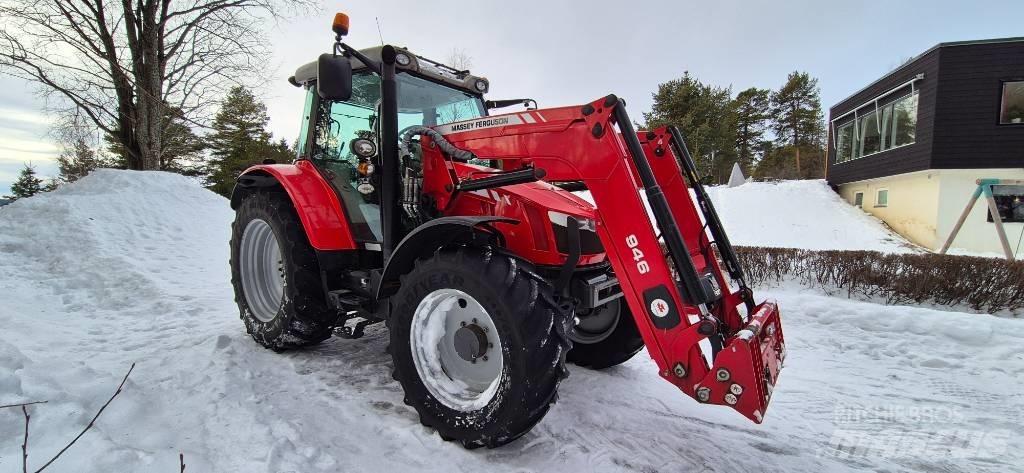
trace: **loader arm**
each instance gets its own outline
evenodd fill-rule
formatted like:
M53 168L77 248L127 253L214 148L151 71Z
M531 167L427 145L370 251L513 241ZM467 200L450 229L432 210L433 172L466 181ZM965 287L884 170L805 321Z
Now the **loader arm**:
M717 222L717 217L704 214L695 207L680 165L686 146L669 128L637 134L626 114L623 102L612 95L585 105L499 115L439 126L437 130L451 143L482 158L506 161L505 168L528 165L545 170L548 181L583 181L596 204L596 229L650 355L658 365L660 375L700 402L730 406L755 422L761 422L786 351L776 304L770 300L754 306L749 291L733 278L727 279L716 258L713 246L724 243L710 240L701 220ZM699 346L704 339L714 342L709 354ZM645 195L657 225L651 223L641 190ZM727 263L731 275L742 274L734 271L734 262ZM424 149L430 148L430 139L424 139Z

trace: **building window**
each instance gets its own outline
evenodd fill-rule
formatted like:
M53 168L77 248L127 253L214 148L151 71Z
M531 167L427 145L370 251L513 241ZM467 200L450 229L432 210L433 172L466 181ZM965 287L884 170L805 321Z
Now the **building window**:
M878 115L874 110L861 117L858 124L859 130L858 151L857 156L860 157L879 152L882 150L881 143L881 130L878 120Z
M887 207L888 201L888 189L879 189L876 194L875 207Z
M1003 84L1000 114L1000 124L1024 124L1024 81L1015 81L1013 82L1004 82Z
M993 196L1002 221L1011 223L1018 222L1024 222L1024 185L995 185L993 188ZM990 211L988 214L988 222L994 222Z
M856 192L854 196L854 204L856 207L863 208L863 201L864 193L862 192Z
M836 162L845 162L852 159L853 154L855 123L852 121L839 127L837 133L837 155Z
M918 97L916 93L902 98L887 106L892 109L892 139L889 148L903 146L915 143L917 117Z
M841 163L915 143L918 106L918 95L916 91L884 104L880 103L863 113L856 113L854 118L836 128L836 163Z

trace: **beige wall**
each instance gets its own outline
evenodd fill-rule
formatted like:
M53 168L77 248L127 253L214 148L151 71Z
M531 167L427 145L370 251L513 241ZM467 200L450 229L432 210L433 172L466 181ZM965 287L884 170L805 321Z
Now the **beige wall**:
M852 205L855 201L855 193L864 192L862 209L883 220L896 231L914 243L930 248L934 247L937 236L936 232L940 187L938 176L933 172L918 172L885 178L840 185L840 195ZM879 190L888 190L888 202L886 206L879 206L876 201Z
M977 186L975 180L982 178L1009 179L1024 179L1024 169L982 169L980 170L943 170L942 175L939 208L938 230L941 237L938 243L939 248L944 243ZM1003 251L998 238L994 223L987 222L988 205L983 195L975 205L953 243L952 247L975 253L992 253L1002 255ZM1020 223L1003 223L1011 248L1011 252L1015 250L1024 225ZM1024 242L1018 255L1024 257Z
M1024 179L1024 168L1018 169L938 170L923 171L841 185L839 189L841 196L850 203L854 204L856 192L864 192L863 210L880 218L896 231L913 242L933 250L938 250L945 241L976 187L976 180L982 178L1011 179ZM953 244L951 252L986 253L1003 254L993 223L987 222L987 205L983 199L979 199ZM1022 223L1006 223L1005 228L1013 251L1024 227ZM876 206L877 191L881 189L888 189L888 205L884 207Z

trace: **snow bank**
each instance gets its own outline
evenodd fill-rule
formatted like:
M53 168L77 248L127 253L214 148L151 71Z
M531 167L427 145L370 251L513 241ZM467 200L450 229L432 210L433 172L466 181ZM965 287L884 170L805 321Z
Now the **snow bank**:
M817 250L873 250L885 252L907 252L915 250L912 244L888 228L879 220L842 200L822 179L771 183L753 182L730 188L724 186L710 187L708 191L733 244L749 246L784 247Z
M878 219L846 203L821 180L804 180L767 183L751 182L731 188L724 186L707 187L708 192L734 245L809 249L814 250L870 250L895 253L921 251L902 237L889 229ZM593 204L593 199L588 190L574 193ZM648 217L653 220L653 214L648 206Z
M140 273L155 271L189 271L195 264L180 254L183 248L194 252L194 242L215 238L218 248L199 247L199 254L187 254L198 259L221 258L229 234L223 223L233 217L225 199L196 185L195 181L180 175L161 172L135 172L101 169L75 183L63 186L56 191L17 201L0 210L0 252L19 255L24 262L33 264L17 269L5 266L11 271L30 278L44 273L59 298L76 309L88 302L103 308L124 308L155 299L160 290Z
M539 425L517 442L497 450L466 451L422 427L391 374L386 332L375 326L360 340L332 339L315 348L279 354L258 347L245 333L233 302L227 263L231 212L226 201L180 176L152 172L100 171L57 192L18 201L0 213L0 404L43 399L50 403L31 407L30 467L38 468L76 434L109 396L132 362L138 363L125 388L91 430L51 468L57 471L176 471L181 451L190 472L499 471L1012 471L1024 464L1024 329L1021 321L908 307L894 307L781 290L757 295L778 297L784 319L789 356L763 425L754 425L726 408L699 405L661 379L646 353L619 367L599 372L575 369L561 387L559 401ZM733 223L731 213L799 223L803 219L772 207L776 217L757 216L757 185L716 192L737 243L751 244L774 235L789 242L814 228L744 236L751 223ZM0 410L0 471L18 471L23 420L17 408ZM801 241L820 245L828 233ZM789 192L787 184L763 189ZM814 206L794 197L792 206Z

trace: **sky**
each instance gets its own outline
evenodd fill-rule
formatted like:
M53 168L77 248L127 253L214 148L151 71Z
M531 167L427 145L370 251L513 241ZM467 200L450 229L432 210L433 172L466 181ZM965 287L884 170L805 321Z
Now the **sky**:
M323 3L321 10L266 25L274 46L274 56L264 60L272 82L258 93L266 101L273 136L293 141L298 133L303 94L285 81L298 66L329 50L333 40L330 26L334 11L346 11L352 19L348 43L358 48L380 45L381 41L408 48L421 56L443 61L456 49L471 57L473 73L487 77L491 82L490 99L534 97L542 108L585 103L613 92L627 101L628 112L638 122L651 105L651 95L660 84L689 72L706 83L732 87L734 93L749 87L778 88L792 70L806 71L819 80L823 108L827 108L937 43L1024 35L1024 1L904 1L748 0L628 2L604 0L576 1L428 1L366 0ZM0 76L0 195L6 194L23 163L30 161L43 176L57 173L53 161L61 149L47 134L51 117L47 117L31 83Z

